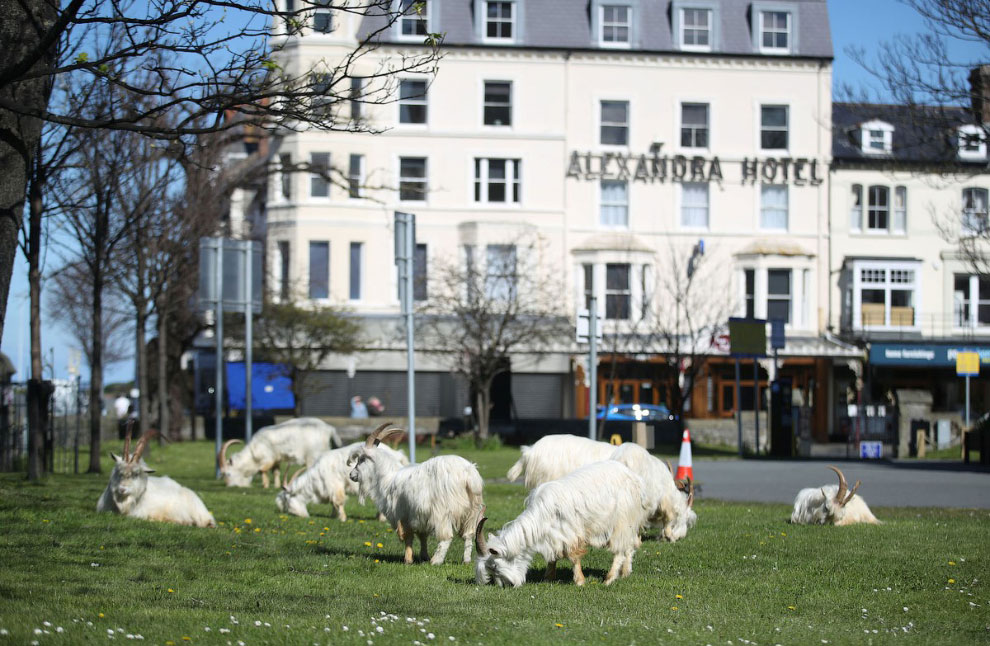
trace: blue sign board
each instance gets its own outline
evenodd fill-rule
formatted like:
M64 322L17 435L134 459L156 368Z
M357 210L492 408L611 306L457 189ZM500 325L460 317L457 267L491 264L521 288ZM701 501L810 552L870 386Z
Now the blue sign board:
M254 412L269 410L290 410L294 408L295 401L292 389L292 381L285 366L268 363L252 363L252 408ZM226 362L226 371L228 403L231 410L245 410L245 362Z
M881 459L883 456L883 443L880 441L862 441L860 444L860 458L865 459Z
M960 352L970 351L979 353L981 365L990 365L990 347L976 347L960 345L948 345L889 343L875 343L870 346L869 361L872 365L908 366L927 367L943 367L956 369L956 355Z
M785 322L780 319L770 319L771 329L771 336L770 343L772 349L781 349L785 348Z

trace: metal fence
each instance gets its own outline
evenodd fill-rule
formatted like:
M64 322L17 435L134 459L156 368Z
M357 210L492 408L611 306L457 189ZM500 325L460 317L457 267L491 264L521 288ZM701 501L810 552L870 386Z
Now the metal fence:
M85 392L79 380L57 380L53 382L54 390L49 405L48 426L44 441L47 460L46 470L55 473L78 473L80 469L80 450L88 448L89 443L88 422L86 418ZM28 443L27 384L23 382L14 382L3 387L0 405L0 471L26 471Z

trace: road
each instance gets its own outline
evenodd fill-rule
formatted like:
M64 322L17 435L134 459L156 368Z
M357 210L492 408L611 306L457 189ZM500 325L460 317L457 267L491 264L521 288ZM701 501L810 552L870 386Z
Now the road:
M877 462L833 460L829 461L735 460L716 460L698 459L693 461L694 476L702 489L700 498L733 501L792 503L798 490L805 487L837 483L837 477L826 465L833 464L841 469L852 486L858 478L863 483L858 491L873 506L916 506L990 509L990 469L976 465L949 464L944 462L906 461Z

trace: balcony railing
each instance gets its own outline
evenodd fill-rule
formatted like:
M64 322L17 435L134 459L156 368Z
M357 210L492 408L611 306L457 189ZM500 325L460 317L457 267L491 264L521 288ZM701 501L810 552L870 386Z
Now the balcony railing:
M953 313L919 313L913 307L897 306L890 308L889 325L885 305L864 303L861 307L860 320L854 326L852 312L844 313L841 326L842 335L852 338L864 338L879 337L890 339L919 340L919 338L957 341L974 340L990 341L990 316L985 323L971 321L968 312L960 310Z

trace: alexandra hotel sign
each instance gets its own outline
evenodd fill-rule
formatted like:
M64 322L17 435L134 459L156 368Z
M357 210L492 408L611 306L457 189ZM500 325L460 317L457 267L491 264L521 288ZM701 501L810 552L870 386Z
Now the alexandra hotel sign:
M572 151L566 177L582 180L594 180L605 179L650 182L720 182L724 181L723 166L718 156L711 157L676 155L661 155L659 150L646 154L607 152L597 153ZM821 174L824 170L816 159L783 157L747 158L730 164L734 169L738 163L738 176L742 184L761 182L817 186L823 182Z

